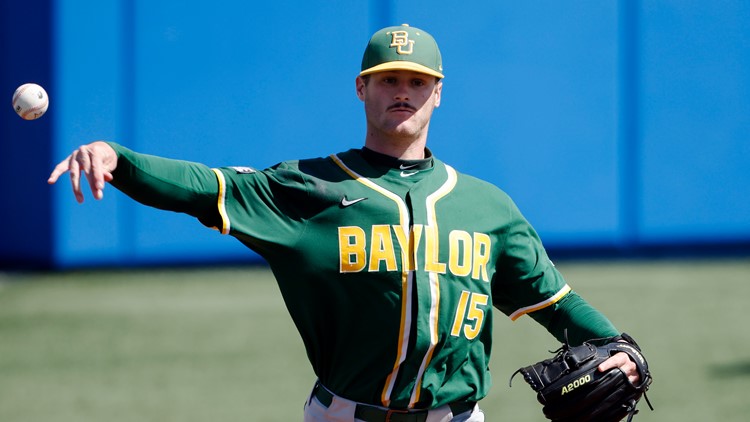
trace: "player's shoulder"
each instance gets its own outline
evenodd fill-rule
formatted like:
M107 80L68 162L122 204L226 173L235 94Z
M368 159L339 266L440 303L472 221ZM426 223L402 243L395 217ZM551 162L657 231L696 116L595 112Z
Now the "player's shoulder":
M462 190L466 190L504 202L508 201L512 201L508 193L496 185L488 181L467 173L462 172L441 161L436 158L436 165L441 165L452 168L456 172L457 178L456 187Z
M321 179L325 180L340 177L340 168L334 164L332 156L315 157L285 160L263 168L253 167L244 165L232 166L227 166L219 168L225 175L233 179L239 179L250 180L259 178L264 179L273 180L296 181L300 182L315 179ZM351 149L334 155L344 157L351 157L356 155L356 150Z
M341 168L337 164L336 166L334 157L338 159L348 160L358 156L356 149L350 150L322 157L305 158L285 161L278 164L273 169L277 171L295 171L300 173L304 177L318 179L325 179L340 176Z

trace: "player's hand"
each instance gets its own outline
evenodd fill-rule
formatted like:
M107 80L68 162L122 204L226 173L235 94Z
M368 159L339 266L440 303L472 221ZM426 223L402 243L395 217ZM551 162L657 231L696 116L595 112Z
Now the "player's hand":
M636 384L640 379L637 369L637 365L631 360L627 354L623 352L619 352L614 355L600 364L598 368L600 372L605 372L614 368L619 368L628 378L631 383Z
M48 184L54 184L62 174L69 172L72 185L72 189L76 199L79 203L83 203L84 198L81 186L81 174L85 175L95 199L102 199L105 182L110 182L113 178L112 173L117 165L117 153L106 143L99 140L90 144L82 146L75 150L66 158L57 165L48 178Z

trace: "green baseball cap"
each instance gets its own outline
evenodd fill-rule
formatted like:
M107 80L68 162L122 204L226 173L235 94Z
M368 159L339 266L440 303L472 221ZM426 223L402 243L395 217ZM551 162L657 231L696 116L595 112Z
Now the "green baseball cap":
M441 55L435 40L430 34L420 29L411 27L407 23L400 26L386 27L376 32L369 41L363 56L360 76L391 70L408 70L427 74L444 79Z

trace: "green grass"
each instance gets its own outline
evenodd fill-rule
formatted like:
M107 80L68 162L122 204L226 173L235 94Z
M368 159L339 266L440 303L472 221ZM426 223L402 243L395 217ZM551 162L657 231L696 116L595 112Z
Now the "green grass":
M302 421L302 406L314 380L299 338L268 270L251 268L67 272L60 274L0 274L0 421ZM575 290L610 317L618 327L632 334L642 345L656 378L649 396L657 411L651 413L643 401L637 421L744 421L750 413L750 330L747 326L750 291L750 260L676 261L593 263L566 262L557 264ZM545 351L558 345L527 316L514 323L496 312L496 336L492 365L494 388L481 404L489 421L544 421L532 390L519 378L510 389L507 378L519 367L549 356Z

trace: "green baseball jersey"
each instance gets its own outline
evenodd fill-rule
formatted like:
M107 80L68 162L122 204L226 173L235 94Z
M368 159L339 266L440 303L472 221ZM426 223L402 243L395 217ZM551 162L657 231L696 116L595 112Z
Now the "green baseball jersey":
M572 290L548 258L537 234L505 193L493 185L460 173L436 158L404 162L366 150L351 150L324 158L284 162L262 171L243 167L208 168L200 165L144 158L115 145L119 155L127 154L112 183L141 202L162 208L188 212L224 234L231 235L264 257L273 271L290 314L302 338L311 363L322 384L335 393L351 400L394 408L431 408L458 401L478 401L486 395L491 383L488 367L491 351L493 306L513 319L555 305ZM162 172L181 181L160 187L165 175L137 185L117 178L139 179L137 168L168 168ZM607 321L601 332L612 333Z
M422 170L370 164L359 151L350 151L321 159L283 163L267 171L249 173L230 168L215 170L220 182L219 208L222 215L222 232L234 236L266 257L277 278L287 307L302 336L315 371L323 385L349 399L398 407L427 407L465 399L477 400L486 394L490 383L488 372L493 305L513 317L558 299L570 289L550 264L535 233L504 192L487 183L461 174L437 159L432 167Z

